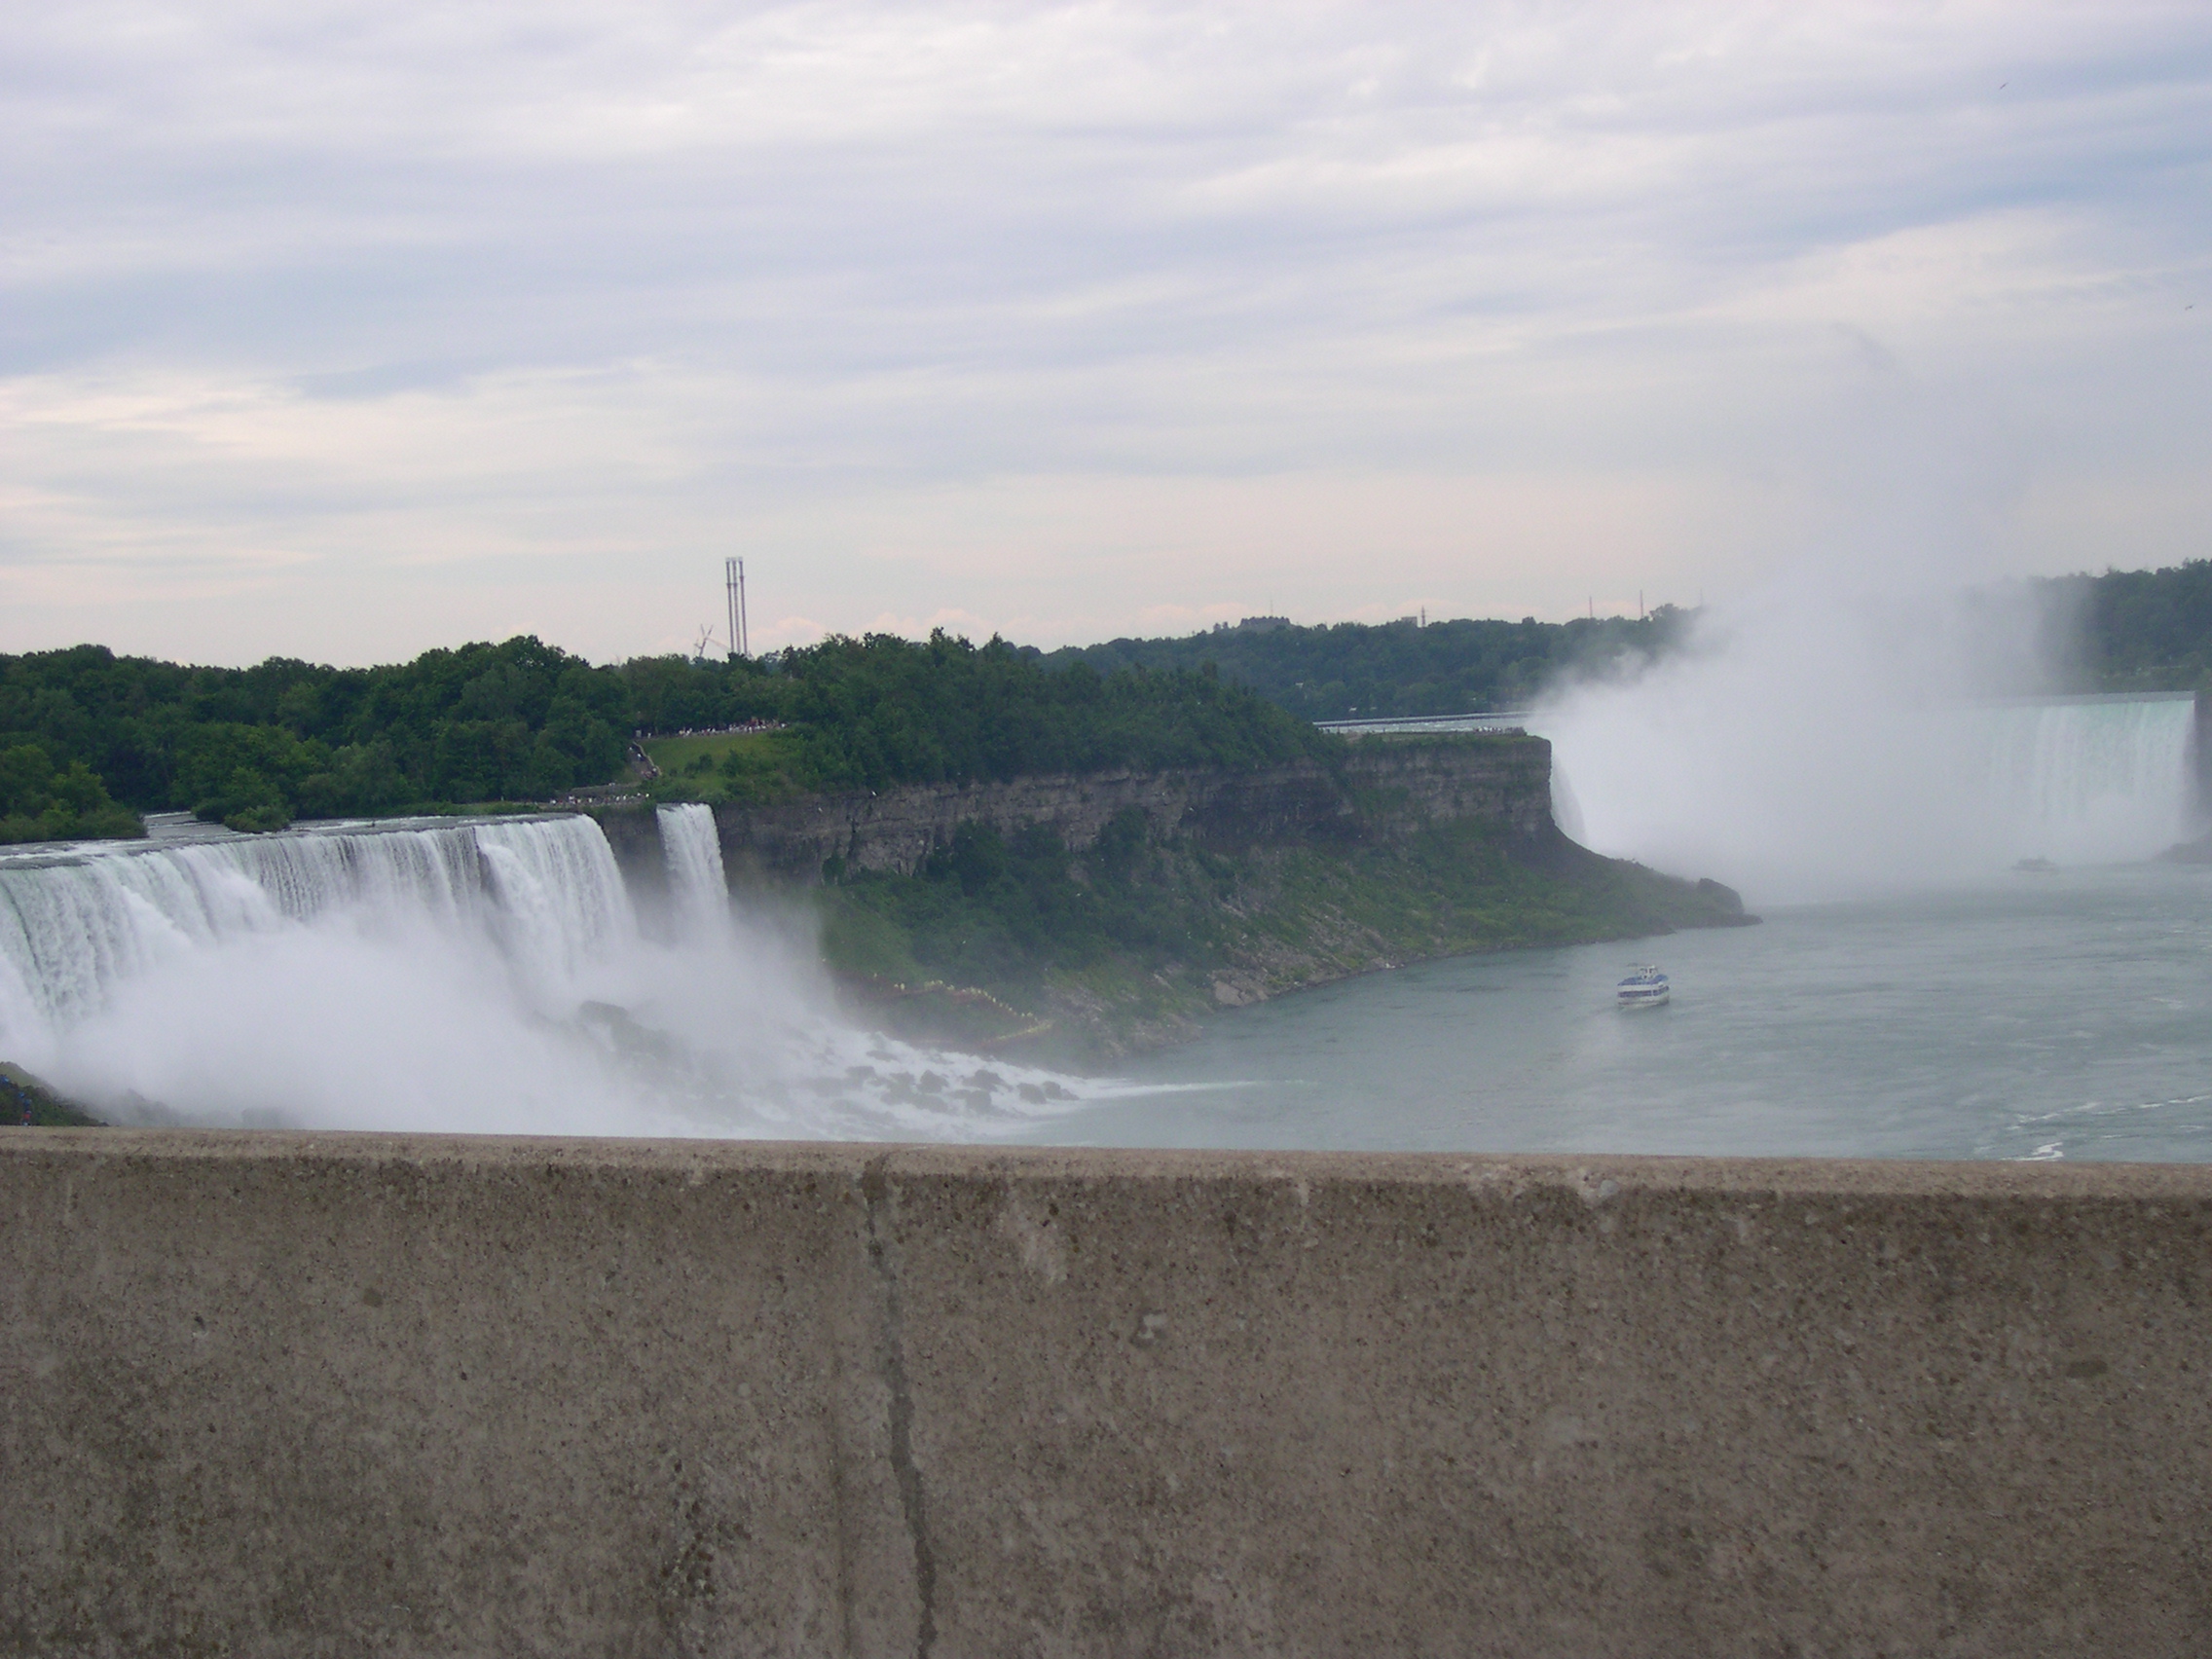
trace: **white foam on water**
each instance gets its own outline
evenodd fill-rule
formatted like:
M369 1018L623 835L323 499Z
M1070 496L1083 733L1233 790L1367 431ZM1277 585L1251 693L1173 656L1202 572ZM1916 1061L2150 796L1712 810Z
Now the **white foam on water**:
M269 836L40 849L0 858L0 1051L120 1121L498 1132L970 1139L1005 1134L1088 1099L1108 1085L897 1041L842 1021L811 954L731 912L708 811L698 807L663 819L681 918L673 945L644 939L606 836L588 817L317 827Z

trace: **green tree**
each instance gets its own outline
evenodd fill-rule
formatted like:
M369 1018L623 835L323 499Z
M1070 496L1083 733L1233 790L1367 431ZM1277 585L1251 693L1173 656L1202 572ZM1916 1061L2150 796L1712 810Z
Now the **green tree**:
M57 768L42 745L16 744L0 751L0 842L131 837L145 833L140 819L113 801L101 780L79 758Z

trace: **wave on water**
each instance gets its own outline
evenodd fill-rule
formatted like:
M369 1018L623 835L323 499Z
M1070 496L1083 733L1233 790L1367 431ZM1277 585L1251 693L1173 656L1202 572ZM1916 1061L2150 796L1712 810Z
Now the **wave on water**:
M708 808L665 809L661 824L677 924L673 940L646 938L605 836L589 817L327 825L277 834L34 848L0 858L0 1053L117 1121L225 1125L520 1133L942 1140L994 1139L1122 1090L1115 1084L900 1041L843 1019L810 949L732 908Z
M2015 1116L1996 1136L1974 1147L1975 1156L2020 1161L2054 1161L2072 1159L2129 1159L2145 1142L2156 1142L2160 1156L2173 1157L2175 1145L2212 1150L2212 1094L2193 1093L2143 1101L2090 1101L2054 1111Z

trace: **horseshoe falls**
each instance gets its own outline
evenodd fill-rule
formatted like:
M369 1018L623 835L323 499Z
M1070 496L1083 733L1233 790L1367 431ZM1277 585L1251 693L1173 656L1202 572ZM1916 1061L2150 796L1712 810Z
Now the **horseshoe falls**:
M2071 862L2116 862L2151 856L2200 830L2197 708L2193 693L2157 695L2109 695L1996 705L1964 713L1966 749L1982 756L1990 800L2011 847L2023 857L2050 857Z
M1693 665L1625 684L1583 688L1529 721L1554 743L1556 800L1572 803L1587 845L1670 869L1719 872L1757 905L1900 891L1974 877L2027 859L2084 866L2142 861L2204 830L2197 708L2191 693L1910 703L1782 682L1749 685Z
M677 924L673 940L645 938L606 836L589 817L332 824L257 836L193 830L145 842L44 846L0 853L0 1053L117 1122L403 1130L863 1138L987 1138L1030 1124L1042 1111L1019 1093L1048 1073L899 1043L841 1018L807 942L733 913L709 809L668 810L659 821ZM1101 1085L1054 1078L1053 1101L1096 1096Z

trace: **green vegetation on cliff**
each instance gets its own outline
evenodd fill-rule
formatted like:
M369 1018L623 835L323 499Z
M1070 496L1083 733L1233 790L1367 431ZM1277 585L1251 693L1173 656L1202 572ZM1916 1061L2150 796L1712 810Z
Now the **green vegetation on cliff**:
M20 1126L27 1107L31 1126L46 1127L100 1126L101 1121L86 1113L22 1067L0 1060L0 1133L7 1125Z
M1223 628L1180 638L1127 639L1051 652L1044 660L1054 668L1083 663L1102 672L1135 665L1157 670L1192 670L1207 664L1307 720L1456 714L1526 707L1549 682L1567 675L1610 672L1663 654L1682 636L1690 614L1663 605L1647 618L1579 618L1564 623L1460 619L1417 626L1412 622Z
M1016 1034L1031 1012L1056 1021L1059 1048L1106 1053L1182 1034L1206 1011L1416 958L1655 934L1743 920L1734 894L1593 855L1553 834L1519 842L1493 825L1468 821L1351 844L1297 845L1213 852L1184 837L1158 837L1134 808L1114 819L1092 846L1073 853L1050 830L1035 826L1011 838L971 821L914 875L832 872L820 896L826 955L833 969L878 989L940 983L984 990L1009 1010L1004 1030Z
M1237 770L1335 753L1337 742L1208 668L1156 672L1136 668L1101 675L1085 664L1051 673L1036 657L995 639L980 647L940 633L918 645L880 635L784 653L775 676L734 684L713 714L684 718L683 726L725 725L735 719L762 717L787 722L781 729L675 738L650 746L664 775L652 792L663 798L752 802L908 783L997 781L1032 775L1201 767Z
M2086 690L2212 690L2212 560L2201 559L2153 571L2108 571L2099 576L2080 575L2056 578L2045 584L2046 597L2076 645L2075 682Z
M602 669L530 638L430 652L403 666L345 671L276 658L248 670L189 668L86 647L0 659L0 812L13 837L137 833L136 812L178 808L250 830L279 828L297 816L371 815L502 800L541 801L571 788L608 784L622 767L627 734L768 721L781 729L697 741L658 785L668 798L760 800L815 792L1117 767L1250 766L1324 751L1330 740L1213 672L1049 673L1032 653L994 641L980 647L940 635L919 644L882 636L831 640L770 663L652 658Z

